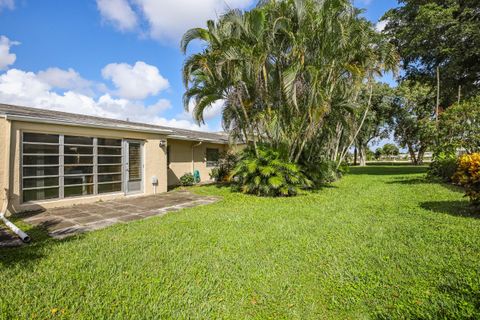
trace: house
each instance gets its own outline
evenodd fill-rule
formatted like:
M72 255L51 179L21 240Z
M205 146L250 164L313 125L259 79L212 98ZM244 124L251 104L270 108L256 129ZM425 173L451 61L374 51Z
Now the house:
M229 149L229 140L226 134L200 132L140 123L25 107L0 104L0 200L3 204L8 197L10 213L73 205L136 195L148 195L167 191L168 187L179 184L179 178L186 173L199 171L201 182L209 182L211 169L215 167L220 153Z

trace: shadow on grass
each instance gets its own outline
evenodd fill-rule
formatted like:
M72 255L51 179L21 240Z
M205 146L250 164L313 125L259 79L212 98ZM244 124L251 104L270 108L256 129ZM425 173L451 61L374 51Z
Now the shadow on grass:
M361 167L351 167L349 174L354 175L402 175L415 174L426 173L428 168L427 166L375 166L371 166Z
M212 184L218 189L228 189L234 193L241 193L241 191L236 189L235 185L231 183L227 182L221 182L223 183L218 183ZM306 189L302 191L307 191L315 193L325 189L337 189L338 187L329 183L325 183L320 185L312 187L311 189Z
M457 201L434 201L424 202L420 204L421 208L439 213L471 218L480 219L480 207L475 207L470 205L468 201L463 201L459 200Z
M441 185L443 187L453 192L462 193L464 193L463 189L460 187L451 183L435 179L431 179L427 177L416 177L412 178L398 177L394 177L392 181L387 181L386 184L412 185L433 184Z
M32 239L30 243L14 247L6 247L0 248L0 267L5 268L20 266L24 268L32 267L36 262L44 257L44 252L47 250L53 250L58 245L67 242L76 241L82 238L85 234L80 234L62 239L54 239L48 235L47 227L53 227L51 220L45 224L41 224L34 226L27 226L18 219L12 219L14 223L23 229Z
M431 181L430 181L425 177L405 178L400 178L396 177L391 181L386 182L386 184L392 184L411 185L430 184L433 182Z

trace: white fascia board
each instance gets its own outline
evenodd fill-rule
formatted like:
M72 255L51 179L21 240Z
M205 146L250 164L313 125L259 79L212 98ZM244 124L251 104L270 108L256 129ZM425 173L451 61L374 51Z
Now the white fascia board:
M177 135L169 135L168 134L167 139L179 140L188 141L208 142L220 144L228 144L228 142L227 141L217 140L205 138L193 138L185 136Z
M58 120L48 119L36 117L21 116L15 115L10 115L6 114L5 119L17 121L22 121L26 122L39 123L51 124L60 125L64 125L80 127L95 128L107 129L125 131L141 132L148 133L167 134L173 132L172 130L154 129L145 129L132 127L108 125L104 124L78 123L70 121Z

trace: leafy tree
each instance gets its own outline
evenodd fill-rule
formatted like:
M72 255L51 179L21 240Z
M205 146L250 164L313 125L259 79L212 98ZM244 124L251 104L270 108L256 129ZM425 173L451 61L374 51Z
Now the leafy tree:
M441 98L443 106L449 106L458 99L458 90L461 86L461 94L468 97L478 94L480 90L480 2L476 0L399 0L400 6L387 12L383 18L387 23L385 32L396 46L401 56L406 79L419 81L430 84L432 86L436 85L436 70L439 66L441 78Z
M382 148L382 155L389 156L387 157L395 156L399 155L400 152L398 147L394 144L390 143L386 143Z
M392 102L394 90L387 84L383 83L374 83L373 88L370 112L368 113L356 139L356 143L355 145L359 155L359 164L362 166L366 165L368 149L368 144L375 139L381 139L388 138L390 129L388 125L392 115ZM368 99L367 92L364 90L361 95L361 100L365 100Z
M375 159L375 153L369 148L367 148L366 153L366 157L367 161L371 161Z
M467 153L480 152L480 95L458 104L456 104L449 108L440 116L439 131L439 147L437 153L444 152L455 154L458 149L465 149Z
M391 124L394 131L394 137L401 147L408 149L412 163L417 165L423 163L423 157L428 148L434 144L435 140L436 125L435 120L435 95L431 87L415 82L403 81L397 89L397 93L393 101L393 115Z
M375 151L374 156L376 160L378 160L382 157L383 153L383 149L381 148L377 148Z

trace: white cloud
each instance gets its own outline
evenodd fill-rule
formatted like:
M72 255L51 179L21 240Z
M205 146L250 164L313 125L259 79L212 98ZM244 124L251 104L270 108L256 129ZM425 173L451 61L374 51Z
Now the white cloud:
M45 79L45 73L42 75L17 69L11 69L0 75L0 103L6 103L40 108L44 109L62 111L125 120L169 126L197 130L208 130L208 126L199 127L191 121L184 119L167 119L161 115L163 112L171 107L171 102L165 99L160 99L155 103L151 105L146 105L141 102L124 99L115 98L108 94L96 98L71 90L67 90L61 93L55 92L53 89L64 83L48 83ZM58 69L59 74L74 74L71 72L62 70ZM46 69L49 70L58 68Z
M207 132L211 131L211 130L207 124L199 126L195 124L191 121L182 119L175 119L158 118L155 123L159 125L170 127L186 129L191 130L202 131Z
M0 0L0 10L4 8L6 8L12 10L14 9L15 5L14 0Z
M143 24L138 22L143 19L142 23L147 26L147 30L141 30L142 34L148 34L153 38L158 40L177 44L184 32L193 27L204 27L207 20L216 18L230 8L246 9L254 3L254 0L97 0L97 5L102 16L105 20L113 22L116 27L122 31L129 30L134 30L137 26Z
M112 81L116 88L115 94L120 97L130 99L143 99L149 96L153 96L168 88L169 84L168 80L161 75L157 67L149 65L141 61L137 61L134 66L124 63L115 63L109 64L102 69L102 74L104 78Z
M219 100L212 104L212 106L204 110L204 112L203 116L205 121L207 121L215 118L221 114L224 106L224 102L223 100ZM189 120L189 121L193 120L193 112L195 104L192 100L189 105L189 109L187 113L187 111L183 111L183 113L179 115L178 116L179 119Z
M378 32L382 32L385 28L388 23L388 20L382 20L378 22L375 26L376 31Z
M41 80L34 72L27 72L16 69L11 69L0 76L0 102L21 105L78 113L80 112L84 114L104 116L111 116L108 110L104 110L98 105L94 99L85 95L71 91L67 91L61 94L52 91L52 86Z
M136 14L132 9L129 4L127 0L97 0L97 6L103 18L107 21L113 23L115 27L122 31L132 30L136 28L137 24L137 18Z
M67 70L59 69L61 68L49 68L43 71L38 72L37 77L42 81L55 88L74 90L89 95L93 94L91 87L93 86L93 82L85 79L76 71L70 68Z
M160 1L154 0L135 0L142 12L149 25L149 32L152 38L159 40L178 42L185 31L194 27L204 27L207 20L216 18L229 8L239 8L244 9L253 3L253 0L204 0L200 1L196 0L164 0Z
M5 70L8 66L13 64L16 60L16 55L12 53L10 53L10 48L15 45L19 45L20 43L15 41L11 41L10 39L5 36L1 35L3 36L0 36L0 70Z
M170 101L165 99L158 99L154 104L146 104L140 100L156 95L170 86L168 80L162 76L157 67L139 61L132 66L124 63L113 63L106 66L102 71L103 77L112 81L115 87L113 91L109 93L106 85L83 78L78 72L71 68L67 70L54 67L35 73L12 68L0 74L0 103L6 103L96 116L140 122L198 130L208 130L208 124L200 127L193 123L192 117L180 117L176 119L168 119L161 115L168 109L172 107ZM11 41L6 36L0 36L0 69L5 68L14 63L17 55L10 53L10 47L20 43ZM104 95L98 96L102 91Z

